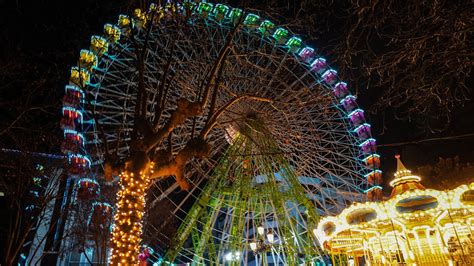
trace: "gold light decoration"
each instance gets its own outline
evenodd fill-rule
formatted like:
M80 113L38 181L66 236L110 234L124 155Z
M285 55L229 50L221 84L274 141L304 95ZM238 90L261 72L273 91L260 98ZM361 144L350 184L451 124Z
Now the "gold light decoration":
M474 265L474 182L464 185L452 190L442 191L427 189L420 183L421 178L413 174L405 168L397 155L398 165L395 178L391 183L393 189L389 199L381 202L356 203L345 209L337 216L326 217L321 220L314 232L323 248L332 255L333 265Z
M154 162L150 162L146 167L138 176L128 172L124 172L120 174L120 188L118 193L114 219L115 223L113 227L112 238L112 247L110 261L110 265L137 265L142 231L142 219L145 208L145 193L149 185L150 181L149 175L153 173Z

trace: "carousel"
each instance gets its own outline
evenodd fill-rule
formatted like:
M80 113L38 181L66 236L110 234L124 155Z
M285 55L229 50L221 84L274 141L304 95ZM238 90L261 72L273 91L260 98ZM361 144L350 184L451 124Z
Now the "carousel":
M374 202L356 203L345 209L337 216L323 217L314 231L322 246L330 255L333 265L474 265L474 182L460 186L452 190L440 191L426 188L420 183L421 178L405 168L397 154L397 170L390 184L393 188L390 196L386 201Z

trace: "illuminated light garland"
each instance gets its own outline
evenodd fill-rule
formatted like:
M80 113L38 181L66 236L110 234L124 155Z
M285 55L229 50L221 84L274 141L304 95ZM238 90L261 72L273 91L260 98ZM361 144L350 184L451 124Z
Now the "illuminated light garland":
M138 257L140 249L141 236L142 232L142 220L145 209L145 193L150 182L149 175L153 173L154 163L150 162L140 173L138 177L133 174L126 171L120 174L119 192L117 194L117 202L115 208L116 212L114 216L115 223L113 227L112 238L111 244L112 244L110 263L112 265L134 265L138 264Z
M399 184L407 182L420 182L421 180L422 179L418 176L412 175L406 175L408 176L401 177L391 181L389 184L389 185L393 187Z

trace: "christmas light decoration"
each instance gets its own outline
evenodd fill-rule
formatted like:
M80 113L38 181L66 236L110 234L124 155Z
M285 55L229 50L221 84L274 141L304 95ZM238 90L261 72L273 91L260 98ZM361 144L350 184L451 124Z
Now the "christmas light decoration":
M114 225L112 235L112 247L110 261L110 265L134 265L138 264L138 257L140 249L141 236L142 232L142 219L145 208L145 194L150 182L149 176L153 173L154 163L150 162L142 171L137 174L126 171L120 174L120 187L117 196L117 202L115 208Z

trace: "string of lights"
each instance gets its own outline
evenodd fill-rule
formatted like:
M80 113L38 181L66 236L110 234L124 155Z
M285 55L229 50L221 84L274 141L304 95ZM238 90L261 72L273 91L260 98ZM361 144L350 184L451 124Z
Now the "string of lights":
M112 238L112 254L110 258L111 265L133 265L137 264L138 256L140 248L142 229L142 220L145 208L145 192L150 182L149 174L153 174L154 163L152 162L146 166L145 170L141 171L138 175L126 171L120 174L120 189L117 195L117 202L115 208L116 212L114 218L115 223L113 227Z

